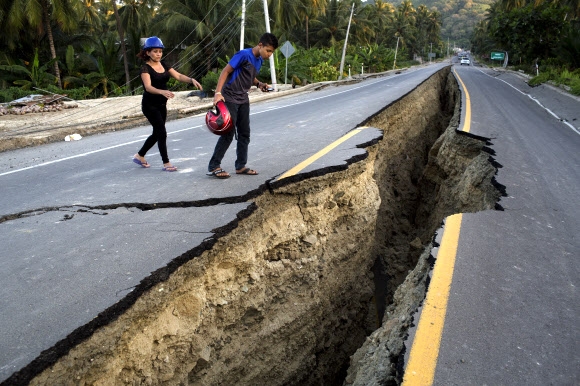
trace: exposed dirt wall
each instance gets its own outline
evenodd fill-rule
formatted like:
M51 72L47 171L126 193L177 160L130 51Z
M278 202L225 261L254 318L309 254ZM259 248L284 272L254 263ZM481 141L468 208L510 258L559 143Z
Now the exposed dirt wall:
M251 213L207 251L183 264L164 281L154 286L114 321L96 331L32 380L33 385L138 385L341 385L347 375L349 357L353 355L346 383L368 384L363 379L397 380L396 363L402 349L402 338L410 322L413 309L424 295L429 243L443 213L454 208L446 204L430 214L440 204L432 196L442 196L452 174L469 186L486 184L486 178L465 178L465 172L453 172L454 160L447 165L440 157L451 156L443 151L448 140L439 138L444 131L453 141L455 128L446 129L452 116L459 111L457 86L448 68L431 77L410 94L365 123L385 130L383 140L367 147L368 157L350 164L347 169L287 184L275 184L253 201ZM384 286L384 296L378 296L373 269L378 260L385 280L379 280L377 287ZM402 282L406 292L394 291ZM381 324L380 317L385 306L387 310ZM409 270L415 273L405 280ZM431 150L435 142L439 150ZM484 194L484 201L493 199Z

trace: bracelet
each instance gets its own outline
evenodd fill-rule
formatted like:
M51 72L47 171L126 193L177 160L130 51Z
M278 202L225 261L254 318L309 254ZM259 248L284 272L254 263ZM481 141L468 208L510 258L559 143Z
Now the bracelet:
M258 88L261 88L261 82L257 82L259 83L255 86Z
M221 92L218 91L218 92L213 93L216 95L221 95Z

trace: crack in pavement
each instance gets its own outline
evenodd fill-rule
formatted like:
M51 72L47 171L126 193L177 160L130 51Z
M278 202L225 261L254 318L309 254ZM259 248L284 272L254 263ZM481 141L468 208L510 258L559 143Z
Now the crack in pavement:
M107 213L97 213L92 211L103 210L112 210L122 208L136 208L142 211L147 211L160 209L177 208L208 207L223 204L237 204L247 202L256 197L269 188L269 180L255 189L250 191L243 195L218 198L211 198L202 200L169 202L147 203L122 203L90 206L82 205L60 206L45 207L32 209L12 214L4 215L0 217L0 224L8 221L40 215L52 212L65 211L79 213L91 213L99 215L107 215ZM75 214L65 216L64 220L70 220ZM78 207L78 210L68 209Z

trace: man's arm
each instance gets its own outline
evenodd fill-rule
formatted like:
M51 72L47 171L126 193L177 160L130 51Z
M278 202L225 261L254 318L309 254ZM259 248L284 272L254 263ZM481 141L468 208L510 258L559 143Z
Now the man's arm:
M224 85L231 73L233 73L234 69L230 64L227 64L224 68L220 74L216 88L214 98L214 102L213 100L214 105L220 100L225 101L224 97L222 96L221 91Z

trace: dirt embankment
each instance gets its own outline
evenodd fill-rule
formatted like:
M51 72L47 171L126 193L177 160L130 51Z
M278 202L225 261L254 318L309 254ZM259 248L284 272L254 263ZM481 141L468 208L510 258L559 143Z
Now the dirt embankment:
M52 365L33 377L31 384L98 385L122 384L245 385L343 385L395 384L401 375L397 365L403 349L403 340L414 312L424 297L432 238L444 217L456 211L473 211L493 208L501 193L492 182L495 171L483 140L455 133L459 115L459 93L455 79L446 68L419 86L416 90L365 122L384 131L384 139L367 147L368 158L351 163L347 169L291 183L275 183L251 205L252 212L208 250L182 264L170 276L142 295L127 311L70 349L67 355L51 360ZM21 380L31 375L25 368Z

